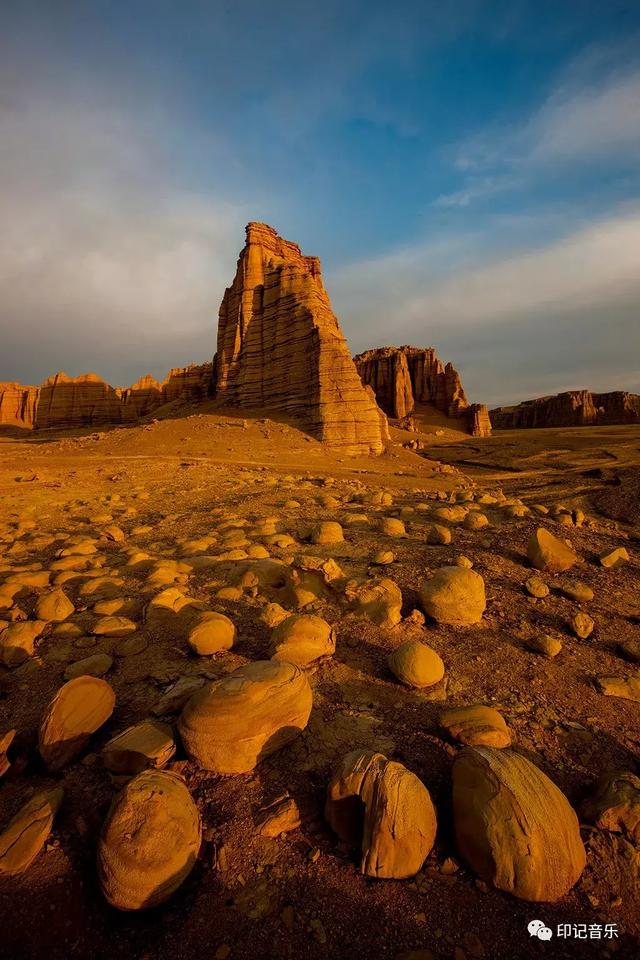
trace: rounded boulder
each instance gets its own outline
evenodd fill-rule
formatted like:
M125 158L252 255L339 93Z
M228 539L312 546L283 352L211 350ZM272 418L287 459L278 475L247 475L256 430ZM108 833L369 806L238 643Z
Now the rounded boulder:
M330 656L336 651L336 631L323 619L315 615L295 614L288 617L276 626L271 635L273 652L272 659L279 661L286 661L304 667L323 656Z
M453 812L456 841L461 856L483 880L521 899L534 902L553 902L565 895L577 881L584 869L586 858L577 816L562 792L546 775L527 759L512 750L479 746L465 748L455 761L453 769Z
M102 829L98 847L97 863L99 884L107 901L119 910L132 911L155 906L165 901L184 881L194 867L201 842L201 824L198 810L185 783L174 773L149 769L131 779L113 801Z
M416 688L424 688L432 686L442 680L445 672L445 667L441 658L432 648L417 640L410 639L404 642L388 656L389 667L399 681L408 686Z
M455 566L439 568L429 580L425 581L420 590L420 597L423 609L435 621L456 626L466 626L475 624L481 621L486 605L484 579L475 570Z
M237 669L222 679L207 685L193 695L186 704L179 719L178 728L188 755L203 768L221 774L234 774L251 772L260 760L289 743L306 727L312 707L312 694L308 679L301 669L292 663L269 660L253 662Z

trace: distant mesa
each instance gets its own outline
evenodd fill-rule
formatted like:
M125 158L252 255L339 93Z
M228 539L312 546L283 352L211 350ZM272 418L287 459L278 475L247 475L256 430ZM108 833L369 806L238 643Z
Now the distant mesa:
M389 417L400 420L411 414L418 404L429 405L449 417L458 419L463 428L475 436L488 436L491 432L491 423L487 407L479 404L469 405L459 374L451 363L444 364L437 356L433 348L421 348L405 345L398 347L388 346L369 350L356 356L354 360L362 381L373 388L378 404Z
M72 378L61 372L47 379L39 387L0 382L0 423L30 429L67 429L133 424L175 401L197 402L215 398L216 405L279 412L328 446L349 454L379 454L389 436L387 416L400 420L412 412L417 404L431 406L477 436L487 435L491 428L486 407L468 402L458 374L451 364L442 364L432 348L386 347L361 354L353 360L323 284L319 258L304 255L296 244L286 240L267 224L252 222L246 227L246 243L238 258L236 274L220 305L216 353L213 362L174 368L161 383L148 374L128 388L112 387L93 372Z
M555 395L525 401L517 405L500 407L490 411L491 422L496 429L512 429L633 424L640 423L640 395L622 391L603 393L593 393L587 390L565 392Z
M147 374L129 388L112 387L93 372L70 378L64 371L47 378L40 386L24 386L14 383L0 383L0 423L30 429L66 429L135 423L161 406L179 399L203 400L207 397L211 387L212 363L172 369L162 383Z

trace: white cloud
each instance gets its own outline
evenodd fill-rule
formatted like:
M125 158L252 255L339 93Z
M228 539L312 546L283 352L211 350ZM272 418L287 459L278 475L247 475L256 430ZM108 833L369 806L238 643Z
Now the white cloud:
M524 138L531 141L530 163L565 162L582 163L600 159L604 155L618 158L621 150L631 158L640 155L640 69L627 74L610 76L602 82L583 89L561 88L550 97L524 131Z
M530 116L506 127L490 127L475 134L455 147L451 165L461 174L461 186L456 190L436 198L433 205L441 207L466 207L477 201L542 181L551 173L561 173L609 162L614 167L636 167L640 157L640 69L612 70L603 74L601 64L595 76L590 78L581 60L581 68L567 69L565 77Z
M0 100L0 333L3 345L0 378L18 378L35 383L62 366L71 374L91 368L110 380L134 379L148 370L163 374L169 365L210 358L215 350L217 308L226 285L231 281L247 215L242 206L211 195L198 195L174 177L170 159L171 128L163 117L132 105L126 108L105 103L84 93L73 102L52 94L50 98L23 96L16 86Z
M355 351L391 342L435 346L443 360L452 360L461 371L472 398L493 404L572 387L612 388L640 389L640 373L636 359L640 351L640 210L634 209L578 229L563 239L512 254L488 249L486 235L474 234L423 244L372 260L354 264L326 280L347 333L355 332L353 344ZM502 243L509 242L507 229Z

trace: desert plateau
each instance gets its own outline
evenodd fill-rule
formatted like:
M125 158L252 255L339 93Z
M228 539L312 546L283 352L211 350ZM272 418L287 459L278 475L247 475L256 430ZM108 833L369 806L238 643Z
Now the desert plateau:
M8 0L0 13L0 757L0 960L638 960L640 956L640 365L640 13L637 4L491 0L261 4Z

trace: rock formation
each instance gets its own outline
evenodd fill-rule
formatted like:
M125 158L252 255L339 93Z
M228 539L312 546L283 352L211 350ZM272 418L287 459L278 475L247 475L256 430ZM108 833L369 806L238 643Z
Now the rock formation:
M363 383L370 385L374 390L378 403L387 415L395 419L400 419L411 413L416 403L431 404L448 416L458 416L468 405L459 375L450 363L444 365L432 348L423 349L405 345L400 347L383 347L370 350L356 356L354 361Z
M417 404L431 405L449 417L463 418L465 427L473 436L489 436L492 429L487 408L480 404L469 405L458 373L451 363L444 364L436 355L433 348L419 348L405 345L400 347L384 347L369 350L355 357L354 362L363 383L373 389L378 404L387 415L394 419L402 419L410 414Z
M220 308L215 373L216 396L223 402L233 405L279 411L294 418L316 438L350 453L382 452L381 425L377 409L361 382L323 284L318 258L303 255L297 245L283 239L268 225L250 222L246 231L246 244L240 255L233 283L226 291Z
M567 392L526 401L516 405L496 408L490 411L491 422L496 429L511 429L624 424L640 423L640 395L622 391L617 391L606 393L593 393L587 390L567 391Z
M200 401L207 398L211 391L212 363L173 368L161 383L148 374L128 388L112 387L93 372L72 378L62 371L46 379L40 387L24 386L14 383L0 383L0 423L30 429L69 429L134 423L165 404L180 400Z
M388 760L384 755L368 750L355 750L344 757L328 786L325 811L327 821L343 843L360 848L362 875L380 878L404 878L415 875L432 849L436 833L436 813L428 790L420 780L400 763Z
M0 382L0 424L23 427L31 427L35 420L35 412L40 388L33 386L23 386L14 382Z
M489 411L487 406L483 404L471 404L465 412L465 416L467 429L470 434L475 437L486 437L491 435L492 427Z

